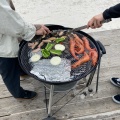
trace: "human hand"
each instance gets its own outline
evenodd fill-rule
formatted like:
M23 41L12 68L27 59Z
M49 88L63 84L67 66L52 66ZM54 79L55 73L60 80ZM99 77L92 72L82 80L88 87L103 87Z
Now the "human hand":
M51 33L50 32L49 28L45 27L47 26L41 25L37 24L39 25L35 25L36 29L36 35L43 35Z
M100 28L102 25L102 21L104 20L102 12L101 14L99 14L95 16L90 20L89 21L87 25L88 29L89 27L93 29L98 28Z

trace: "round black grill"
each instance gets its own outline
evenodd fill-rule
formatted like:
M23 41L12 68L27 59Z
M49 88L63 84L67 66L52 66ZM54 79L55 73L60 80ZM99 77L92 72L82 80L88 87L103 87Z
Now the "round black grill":
M30 58L31 48L28 47L28 43L27 43L23 45L21 50L19 56L20 63L24 71L29 75L33 77L38 80L43 81L41 82L46 82L52 84L60 84L73 81L79 80L84 77L88 74L90 73L91 69L93 69L93 67L91 61L90 59L90 61L85 63L74 69L71 69L70 75L72 76L72 79L71 79L67 81L51 81L47 80L44 76L44 79L41 79L35 75L30 73L31 69L32 71L33 66L32 62L29 61ZM65 45L66 49L62 54L60 57L63 58L65 58L71 61L71 63L72 65L75 61L76 63L76 61L70 53L69 50L69 39L66 39L68 40L64 40L66 41L62 43ZM91 48L95 48L98 52L98 49L95 44L91 41L91 39L86 36L87 37L89 41ZM84 35L81 33L75 32L75 34L77 34L81 39ZM81 53L78 57L80 58L84 55L82 54ZM88 53L88 52L86 49L85 51ZM99 51L98 54L99 56Z

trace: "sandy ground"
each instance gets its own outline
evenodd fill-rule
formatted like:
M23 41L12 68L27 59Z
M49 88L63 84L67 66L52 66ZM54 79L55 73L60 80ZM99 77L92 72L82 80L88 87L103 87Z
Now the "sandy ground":
M87 24L88 20L95 15L100 13L111 6L116 5L114 4L120 3L120 0L13 0L14 3L16 7L16 11L28 22L33 23L52 24L58 24L70 27L76 27L81 26ZM88 29L90 30L84 30L88 32L93 32L106 30L115 29L119 29L120 27L120 19L113 19L112 22L103 25L102 28L101 28L94 30Z

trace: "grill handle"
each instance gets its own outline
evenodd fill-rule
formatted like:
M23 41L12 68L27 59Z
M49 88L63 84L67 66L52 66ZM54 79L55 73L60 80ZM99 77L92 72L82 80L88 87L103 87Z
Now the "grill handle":
M102 52L102 54L106 54L106 50L102 43L99 41L97 41L98 45L99 45L100 49Z

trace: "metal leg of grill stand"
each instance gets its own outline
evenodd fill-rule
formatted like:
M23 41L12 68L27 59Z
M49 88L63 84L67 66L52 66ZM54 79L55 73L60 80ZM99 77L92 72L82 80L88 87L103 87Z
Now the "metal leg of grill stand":
M100 60L98 66L97 76L96 87L96 94L98 92L98 88L99 78L100 67L101 59L102 55L101 54Z
M48 109L48 117L42 120L57 120L55 118L51 116L51 112L52 102L54 89L54 85L51 85L50 90L49 102Z
M96 69L93 71L92 72L89 77L88 81L86 85L87 88L88 86L88 91L90 92L94 91L93 90L90 85L91 85L94 75L96 71Z
M44 91L45 95L45 98L46 110L48 114L48 105L47 96L46 87L44 85L44 87L45 93Z

